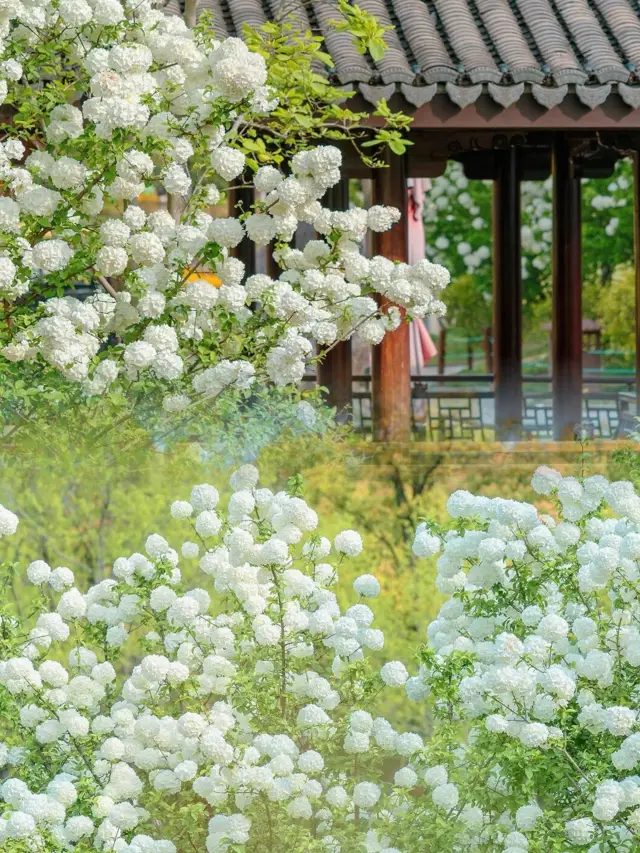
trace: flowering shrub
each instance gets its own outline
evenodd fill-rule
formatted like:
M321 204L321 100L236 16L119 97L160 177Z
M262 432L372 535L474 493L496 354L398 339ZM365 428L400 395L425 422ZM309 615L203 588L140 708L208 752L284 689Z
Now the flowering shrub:
M83 593L75 587L72 571L37 560L28 566L25 577L34 588L28 614L17 614L5 596L0 607L0 710L2 714L0 840L5 851L113 850L119 853L169 853L190 851L362 851L364 842L380 851L375 825L389 820L396 803L406 798L417 777L406 762L423 747L419 734L397 734L385 719L371 716L372 701L385 684L398 686L408 678L404 665L392 661L375 674L365 658L365 650L380 650L384 640L365 601L378 595L381 586L371 574L353 582L359 601L342 614L333 591L342 561L358 555L363 545L357 532L346 529L331 542L316 533L319 518L298 495L258 488L258 470L247 464L231 475L232 495L222 513L217 490L209 485L194 486L189 499L171 504L173 519L183 520L189 536L177 552L157 533L147 538L144 552L115 560L111 576ZM19 520L10 511L0 508L0 535L14 534ZM180 562L192 573L198 561L203 585L188 589L181 577ZM385 782L384 764L392 758L399 770ZM15 567L4 564L4 590Z
M433 755L441 759L422 775L427 794L416 802L411 833L415 849L517 853L584 849L590 853L624 853L637 850L640 827L640 735L638 728L640 637L638 622L640 566L640 497L629 482L610 482L598 475L581 480L544 467L535 472L531 486L555 512L555 519L527 503L455 492L447 504L453 523L448 532L422 522L412 548L418 557L437 557L438 588L451 596L428 629L429 647L423 651L420 672L405 683L409 698L428 701L440 724L439 744L433 744ZM458 722L469 731L463 748L457 742ZM430 811L435 803L442 817L436 826ZM434 840L433 847L423 846L426 838Z
M417 315L442 311L437 295L449 278L445 270L424 260L412 267L378 258L366 259L357 250L368 228L384 232L401 216L398 210L379 207L332 213L319 200L340 179L341 153L330 144L295 153L288 166L261 165L249 179L242 143L248 145L252 117L267 117L276 104L264 57L235 37L218 43L207 25L188 29L183 20L153 8L150 0L64 0L35 6L9 0L3 13L3 47L0 86L7 121L0 156L0 178L5 189L0 201L0 295L5 307L0 334L3 359L22 364L31 383L39 387L60 373L90 396L105 394L113 385L159 383L165 387L164 407L172 412L231 387L246 389L258 378L282 387L300 380L314 340L325 346L354 333L373 344L401 322L398 308L381 313L373 296L383 294ZM275 241L282 273L278 281L261 274L245 279L244 264L231 254L245 236L261 247ZM226 189L250 185L262 195L253 209L225 218L212 218L211 209ZM147 214L135 202L151 180L173 198L172 209ZM300 252L289 246L299 221L312 224L320 236ZM74 295L77 284L98 282L103 290L81 302ZM222 283L219 289L196 276L203 267L214 271ZM267 151L251 164L269 160Z
M381 650L384 639L366 602L381 591L375 576L363 575L353 583L360 600L342 613L333 590L342 561L359 555L363 544L357 531L345 530L331 543L317 533L318 519L291 483L289 493L258 488L258 470L245 465L231 477L233 492L223 513L214 487L202 484L171 505L171 515L191 531L177 553L158 533L148 537L144 552L114 561L111 577L81 594L70 570L37 560L28 566L25 579L36 588L28 614L18 613L5 596L0 613L0 709L3 719L0 837L7 851L115 850L119 853L180 853L189 849L414 853L420 849L443 853L635 852L640 828L640 790L637 701L640 631L636 623L640 549L640 497L630 484L593 476L582 480L540 467L531 482L556 519L527 503L455 492L449 500L450 530L422 522L412 548L418 558L439 556L437 586L450 597L430 627L418 674L411 676L399 660L372 669L365 652ZM410 701L427 703L435 731L426 745L416 733L397 733L386 719L371 716L376 695L386 687L403 687ZM206 581L192 589L183 582L179 562L192 575L196 559ZM1 508L0 536L14 535L19 518ZM17 568L4 563L5 590Z

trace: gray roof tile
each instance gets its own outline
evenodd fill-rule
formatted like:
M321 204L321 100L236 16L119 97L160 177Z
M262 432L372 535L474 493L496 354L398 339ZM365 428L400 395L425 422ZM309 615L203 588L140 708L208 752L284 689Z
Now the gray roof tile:
M398 82L411 83L415 79L415 74L410 65L395 28L386 32L384 38L387 45L387 50L382 58L375 63L377 68L384 83ZM384 0L360 0L359 6L377 18L381 24L390 26L392 22Z
M241 34L243 22L255 26L286 13L303 27L322 33L334 63L335 76L341 84L359 84L363 96L370 101L378 91L399 91L413 105L425 103L438 91L444 91L459 106L477 99L479 91L487 92L500 105L512 104L522 91L530 92L541 105L552 108L568 93L575 93L586 106L596 106L609 90L631 107L640 102L640 0L359 0L359 5L393 28L384 36L389 50L379 61L358 53L349 34L335 32L330 23L337 17L334 0L200 0L200 7L213 10L217 36ZM178 14L185 0L167 0L167 11Z
M511 74L522 72L530 79L531 73L540 75L539 63L533 54L510 6L506 0L486 0L478 5L478 10L487 33L493 43L502 63Z
M455 65L439 33L433 16L429 11L424 0L391 0L396 17L399 21L408 44L420 70L426 76L432 71L440 75L438 79L443 79L445 73L452 77L458 77Z
M434 0L434 6L445 30L450 44L464 71L468 74L480 71L484 79L488 80L499 81L502 75L479 30L467 0Z
M254 28L261 26L267 19L260 0L232 0L228 5L236 32L241 35L243 24L247 24Z
M559 84L584 82L588 77L573 49L562 21L556 14L548 0L516 0L516 6L537 47L539 53L549 71L551 79L555 78Z
M632 9L626 0L595 0L595 6L606 23L611 34L616 39L628 62L640 70L640 14Z
M591 9L586 0L555 0L557 7L563 18L567 28L571 33L577 47L585 60L584 70L593 73L601 83L610 81L627 82L630 72L625 67L602 27L597 17Z

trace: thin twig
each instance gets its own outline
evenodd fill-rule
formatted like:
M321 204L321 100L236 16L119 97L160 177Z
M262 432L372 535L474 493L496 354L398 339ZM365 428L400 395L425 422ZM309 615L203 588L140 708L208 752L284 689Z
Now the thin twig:
M114 299L117 298L117 293L113 287L104 276L97 275L97 279L98 281L108 294L112 296Z

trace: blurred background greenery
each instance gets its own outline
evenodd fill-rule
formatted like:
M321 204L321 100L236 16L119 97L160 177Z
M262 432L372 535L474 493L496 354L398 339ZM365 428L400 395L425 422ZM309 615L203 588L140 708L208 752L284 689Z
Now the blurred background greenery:
M452 161L443 176L432 180L425 197L424 215L428 258L449 268L453 280L442 296L447 305L448 353L454 361L456 341L462 347L459 359L464 360L467 340L471 338L480 352L483 331L492 324L492 236L491 227L492 181L466 179L460 164ZM630 159L620 159L610 177L582 179L583 316L601 325L599 353L604 370L632 369L634 362L633 319L634 305L633 264L633 167ZM551 320L552 179L544 181L525 181L521 184L523 307L525 369L531 372L548 372L548 330L542 327Z

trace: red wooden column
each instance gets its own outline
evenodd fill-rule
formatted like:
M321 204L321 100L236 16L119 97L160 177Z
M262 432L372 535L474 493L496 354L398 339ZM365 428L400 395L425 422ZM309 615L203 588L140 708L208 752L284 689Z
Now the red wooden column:
M328 389L326 400L328 405L336 408L336 422L345 423L349 420L352 401L352 349L351 340L346 340L335 344L325 352L317 367L317 378L318 384ZM323 201L325 206L333 210L347 210L349 206L349 185L348 178L342 178L339 183L328 191Z
M635 382L636 404L636 415L640 417L640 152L636 151L634 155L634 255L635 277Z
M497 153L497 171L493 189L493 235L494 255L493 278L493 359L496 433L500 440L519 438L522 414L522 286L521 263L520 189L517 148L511 148Z
M402 442L410 440L411 433L410 341L408 324L403 322L397 330L387 334L380 345L372 348L372 393L373 433L375 441ZM388 231L374 235L374 253L394 260L406 262L408 257L406 164L404 158L388 154L388 167L373 170L373 204L383 204L397 207L402 213L402 219ZM385 298L379 302L383 308L390 304Z
M552 312L552 366L554 439L559 440L572 439L574 427L582 420L582 274L581 251L581 184L571 159L570 145L565 134L557 133L554 138L552 156L553 191Z

